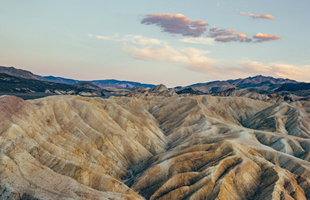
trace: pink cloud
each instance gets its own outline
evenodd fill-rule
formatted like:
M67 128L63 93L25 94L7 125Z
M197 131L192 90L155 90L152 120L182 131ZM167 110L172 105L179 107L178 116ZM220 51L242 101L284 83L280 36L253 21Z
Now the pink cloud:
M260 18L263 19L274 19L274 16L273 16L269 14L253 14L249 12L247 13L243 12L239 12L240 15L247 15L254 19Z
M184 36L198 37L202 35L206 30L205 26L209 25L205 22L197 20L190 20L185 16L181 14L171 14L167 13L165 14L148 14L142 19L141 24L150 25L155 25L161 27L161 28L163 32L167 32L173 34L180 34Z
M242 34L238 33L235 35L240 38L247 38L246 34Z
M270 34L269 34L258 33L254 35L253 38L258 40L254 41L257 42L262 42L274 40L280 40L281 38L281 37L276 35Z
M255 18L270 19L274 19L274 17L272 15L268 14L263 14L255 15L251 13L248 13L249 16L255 19Z
M248 38L245 33L237 33L237 31L232 29L219 29L215 26L209 29L208 33L206 27L208 25L207 23L199 20L190 20L185 16L181 14L171 14L167 13L165 14L149 14L145 15L143 19L141 20L141 24L150 25L155 25L160 27L163 32L174 34L180 34L184 36L188 36L196 38L207 32L207 37L213 38L213 41L222 42L234 42L257 43L275 40L279 40L282 38L279 36L270 34L265 34L259 33L255 34L252 38ZM258 18L273 19L274 17L270 15L266 14L256 15L249 13L247 14L253 18ZM192 40L191 43L197 43L197 40ZM243 12L240 12L241 15L247 15ZM203 43L207 43L204 40Z

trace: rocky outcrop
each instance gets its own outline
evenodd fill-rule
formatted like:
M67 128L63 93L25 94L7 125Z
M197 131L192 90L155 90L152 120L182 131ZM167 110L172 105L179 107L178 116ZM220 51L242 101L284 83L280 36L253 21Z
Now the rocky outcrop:
M161 92L169 90L168 89L165 85L161 84L157 85L148 91L151 92L159 92L157 93Z
M132 88L128 93L124 94L129 97L147 97L145 96L154 97L161 96L165 97L169 97L177 95L177 93L172 89L169 90L165 85L161 84L147 90L143 88L139 87L136 87Z
M26 101L13 96L0 96L0 199L165 199L245 199L310 199L310 158L309 121L310 105L307 101L287 103L274 103L238 97L190 96L186 97L175 95L170 97L160 96L120 97L112 97L108 99L73 96L53 96L40 99Z

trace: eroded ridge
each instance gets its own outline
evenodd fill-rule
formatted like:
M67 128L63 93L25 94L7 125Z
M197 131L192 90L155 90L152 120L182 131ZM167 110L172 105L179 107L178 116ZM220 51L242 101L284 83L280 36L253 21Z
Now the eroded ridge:
M237 97L215 97L211 96L171 97L127 97L103 99L74 96L56 96L27 101L11 96L1 96L0 104L0 198L19 199L25 198L42 199L213 199L310 199L310 165L309 160L310 140L309 123L310 103L306 101L287 103L273 103Z

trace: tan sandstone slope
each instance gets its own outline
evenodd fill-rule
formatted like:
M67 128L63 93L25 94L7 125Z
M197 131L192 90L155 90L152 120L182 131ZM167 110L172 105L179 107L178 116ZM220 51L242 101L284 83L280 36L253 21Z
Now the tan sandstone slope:
M172 97L127 97L103 99L74 96L55 96L26 101L12 96L0 96L0 199L170 199L233 199L310 199L310 103L305 101L289 103L278 103L274 104L248 98L201 96L180 97L176 95Z

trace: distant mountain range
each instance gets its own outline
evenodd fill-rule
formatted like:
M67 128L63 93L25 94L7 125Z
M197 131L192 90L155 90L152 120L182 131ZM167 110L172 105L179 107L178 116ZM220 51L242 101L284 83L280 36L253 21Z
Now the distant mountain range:
M59 83L73 85L84 81L81 80L69 79L61 77L49 76L42 76L34 74L31 72L26 70L18 69L17 69L13 67L8 67L0 66L0 73L2 73L22 78L39 80L49 82ZM150 84L146 84L137 82L127 81L123 81L112 79L108 79L106 80L96 80L88 81L100 87L101 88L110 87L114 87L120 89L128 89L132 88L136 86L140 86L145 88L149 87L151 88L155 86L156 85Z
M250 77L242 79L237 79L222 81L216 81L204 83L199 83L191 85L186 87L181 87L177 89L179 90L187 88L192 88L193 90L200 91L206 94L212 94L222 92L227 90L236 89L246 89L246 90L259 92L264 91L264 93L274 92L275 91L280 89L283 85L287 85L286 88L291 88L291 85L295 85L295 87L299 84L306 84L307 86L307 83L303 83L295 81L295 80L279 78L274 78L274 77L258 75L259 76Z
M300 83L294 80L288 79L278 78L274 78L269 76L265 76L259 75L258 76L250 77L243 79L238 79L223 81L216 81L204 83L199 83L188 86L187 87L206 93L213 93L225 91L225 90L233 88L262 88L267 86L276 85L289 84L287 83L293 84L295 84ZM272 89L276 88L268 87L268 90Z
M97 80L87 81L92 83L98 86L101 88L110 87L114 87L120 89L130 89L136 86L140 86L145 88L149 87L151 88L155 86L156 85L150 84L145 84L137 82L127 81L123 81L112 79L108 79L104 80ZM72 85L77 83L84 82L80 80L69 79L60 77L48 76L42 76L36 75L37 79L44 81L47 81L51 82L68 84Z
M27 94L28 98L30 96L36 97L52 95L59 94L70 95L97 96L104 96L104 94L99 90L97 88L85 87L77 85L73 85L43 81L34 79L18 77L3 73L0 73L0 95L4 94L8 94L18 96L21 94Z
M198 95L209 94L215 96L228 96L245 97L263 100L268 100L273 99L280 100L287 99L294 100L310 98L310 83L298 82L294 80L259 75L242 79L234 79L223 81L216 81L203 83L199 83L182 87L181 86L169 89L162 85L154 86L156 85L129 81L121 81L112 79L102 80L83 81L79 80L63 78L64 77L44 76L36 75L29 71L13 68L15 67L0 67L0 93L37 93L60 94L77 94L91 96L128 95L126 96L161 95L167 96L176 95Z

